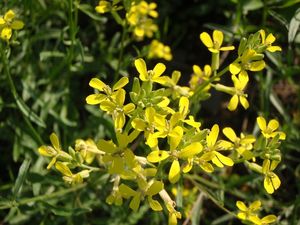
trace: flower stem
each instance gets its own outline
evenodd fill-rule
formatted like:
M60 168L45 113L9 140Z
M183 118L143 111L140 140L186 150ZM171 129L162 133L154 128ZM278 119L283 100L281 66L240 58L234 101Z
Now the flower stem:
M0 47L0 52L3 65L4 72L6 75L10 88L12 94L16 102L17 107L18 107L22 114L25 121L25 122L32 133L35 139L39 145L41 145L43 144L43 140L41 138L39 134L33 126L29 119L27 117L23 112L19 103L19 102L23 101L18 94L14 83L10 73L10 71L8 63L8 59L3 46L1 42Z

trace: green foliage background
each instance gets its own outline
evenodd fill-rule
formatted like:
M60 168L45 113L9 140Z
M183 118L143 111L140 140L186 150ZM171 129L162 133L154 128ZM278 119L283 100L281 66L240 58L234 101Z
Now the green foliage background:
M60 175L54 171L47 172L44 159L38 155L37 149L41 145L49 142L49 134L54 130L59 136L64 147L70 145L78 138L99 138L113 135L113 126L109 118L96 108L86 105L85 98L91 91L88 85L89 80L96 75L108 83L114 81L117 71L122 75L136 76L133 66L133 59L142 53L137 50L150 43L147 39L142 42L134 42L125 46L121 63L119 62L120 50L121 28L113 19L111 15L100 15L95 12L96 1L56 0L2 0L0 6L2 16L8 9L14 9L25 23L25 28L19 32L10 54L10 72L19 97L17 101L12 94L12 88L5 74L2 59L0 66L0 224L147 224L166 224L167 220L162 213L153 213L144 205L137 214L125 207L110 206L105 203L105 199L110 190L106 185L109 181L107 175L92 175L86 183L71 187L63 183ZM299 225L300 217L300 161L299 157L300 129L299 53L300 36L298 32L300 23L299 0L238 0L224 1L220 0L192 1L177 0L167 1L157 1L159 14L158 22L160 30L156 37L170 45L173 53L173 60L166 64L171 71L175 69L182 71L184 83L189 80L193 64L203 65L209 63L206 50L199 40L199 32L221 29L228 37L228 42L235 43L242 37L263 28L274 34L283 50L280 54L268 55L266 72L252 78L248 88L253 109L248 112L241 110L229 115L224 106L225 96L213 95L212 99L204 102L198 115L203 118L204 126L210 126L214 123L233 126L238 130L252 131L256 116L259 112L267 117L279 119L287 136L282 148L283 160L278 172L283 184L277 193L269 197L262 188L253 196L247 195L247 189L251 189L251 183L262 182L260 178L236 167L239 175L228 178L213 176L207 181L194 178L196 185L206 185L211 195L221 203L226 196L226 204L230 210L235 211L235 198L243 199L247 201L262 198L272 211L265 212L279 215L279 224ZM240 222L227 215L206 196L199 208L199 214L194 215L193 224L236 224ZM222 183L221 187L214 183Z

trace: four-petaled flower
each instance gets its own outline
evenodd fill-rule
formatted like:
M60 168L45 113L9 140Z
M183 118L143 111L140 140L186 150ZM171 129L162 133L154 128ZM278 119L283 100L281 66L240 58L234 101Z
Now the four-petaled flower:
M233 46L222 47L223 41L223 34L222 32L218 30L214 30L213 33L213 37L211 38L209 34L206 32L202 32L200 35L200 39L203 43L208 49L210 51L214 53L219 53L219 51L227 51L234 50L235 47Z
M38 150L40 155L48 157L51 157L52 159L49 164L48 163L47 169L49 169L54 165L58 158L61 158L67 160L72 160L72 157L67 153L62 150L60 146L59 140L56 134L54 133L53 132L50 136L50 139L52 146L46 146L44 145L40 147L39 148Z
M11 38L12 34L12 30L19 30L23 28L24 27L24 23L20 20L15 20L15 14L13 10L10 10L6 12L5 15L0 17L0 33L1 31L0 37L5 40L7 41Z
M284 140L286 137L285 133L280 131L275 131L278 129L279 125L278 121L274 119L270 120L268 124L267 124L265 119L264 118L260 116L261 117L257 117L257 121L258 125L261 130L261 132L265 138L270 139L268 138L273 138L278 135L279 135L279 139Z
M264 181L264 187L266 191L270 194L271 194L280 187L281 182L279 178L273 171L276 168L280 161L275 161L275 160L271 162L269 159L265 159L262 166L262 172L265 176Z
M257 214L257 212L261 207L261 202L258 200L250 204L248 208L242 201L238 201L237 200L236 205L240 211L237 215L239 219L244 220L248 220L255 224L257 224L260 220Z
M272 46L272 45L275 41L276 39L272 33L268 34L266 38L266 35L264 30L260 30L259 32L260 32L262 43L266 48L267 51L271 52L282 51L281 47L279 46Z
M165 77L161 77L161 76L164 72L166 70L166 66L162 63L157 63L153 70L147 70L147 67L145 62L143 59L139 58L140 59L136 59L134 63L136 68L139 73L139 76L140 80L144 81L148 81L160 83L165 83L169 80Z

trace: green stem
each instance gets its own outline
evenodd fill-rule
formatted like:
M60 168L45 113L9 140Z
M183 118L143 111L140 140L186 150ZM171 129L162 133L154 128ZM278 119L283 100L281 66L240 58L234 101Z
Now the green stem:
M23 101L18 94L14 83L12 78L10 72L7 55L6 56L5 50L3 47L2 43L0 43L0 49L1 57L3 65L4 72L6 75L9 85L11 92L16 102L17 107L18 107L22 114L25 121L25 122L32 133L35 139L39 145L42 145L44 143L39 134L33 126L29 119L26 116L22 111L18 103L21 99Z
M124 46L125 48L124 44L127 32L127 25L126 20L122 26L123 30L122 28L121 44L120 42L121 46L121 48L119 52L118 63L114 78L114 83L116 83L120 75L120 71L123 59L124 51Z
M8 205L2 206L0 206L0 210L14 207L18 207L18 206L39 201L42 201L63 196L71 192L74 192L85 187L87 185L85 184L81 184L74 187L68 188L70 189L65 189L49 194L42 195L30 198L21 199L21 200L12 202Z
M221 209L227 213L235 217L237 217L236 214L231 211L223 206L222 203L221 203L209 193L207 189L202 185L198 183L192 179L191 178L191 182L203 193L209 198Z
M205 81L200 85L199 86L195 91L193 96L190 99L192 103L195 103L197 100L197 98L200 92L211 83L219 78L229 70L229 66L228 66L223 69L223 70L219 72L215 75L210 78L210 79Z

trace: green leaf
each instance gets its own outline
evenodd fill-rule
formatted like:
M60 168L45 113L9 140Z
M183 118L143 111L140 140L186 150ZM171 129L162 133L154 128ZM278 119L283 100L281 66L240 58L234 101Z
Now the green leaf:
M294 17L291 20L289 25L288 34L288 39L289 43L292 43L294 40L296 36L297 32L299 28L300 22L300 10L298 9L295 13Z
M18 173L18 177L17 178L13 189L13 193L14 199L19 196L21 188L26 178L28 170L29 170L30 163L30 159L25 159L20 168Z
M39 126L43 128L46 128L46 126L45 122L30 109L21 98L17 97L16 100L16 102L19 108L23 114L33 122L37 124Z
M47 209L51 209L49 210L54 214L58 216L68 217L71 216L75 216L89 212L90 212L93 210L89 208L67 208L59 206L55 206L47 203L45 202L43 202Z
M91 5L87 4L78 4L75 0L74 2L75 6L81 11L91 18L97 21L106 22L107 20L107 18L102 16L97 15L99 14L94 13L95 11L93 7Z

